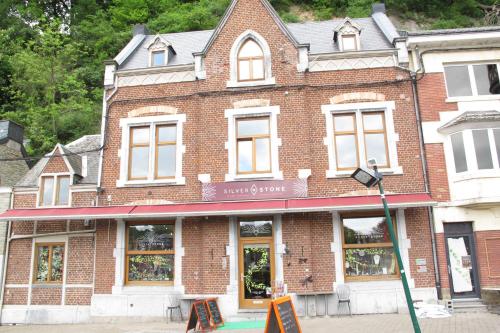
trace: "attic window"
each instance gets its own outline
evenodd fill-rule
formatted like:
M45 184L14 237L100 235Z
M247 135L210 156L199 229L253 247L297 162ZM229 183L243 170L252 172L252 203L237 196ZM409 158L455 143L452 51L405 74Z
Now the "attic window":
M165 52L166 54L165 50L160 50L162 51L156 51L152 52L152 56L151 63L152 61L152 66L163 66L166 64L165 59L166 59Z
M170 42L166 40L159 35L157 35L152 39L150 43L144 46L148 49L150 55L149 66L152 67L156 67L163 66L167 65L169 61L169 57L176 54Z
M356 35L351 34L349 35L343 35L342 38L342 50L345 51L355 51L357 50L357 46Z
M69 194L70 176L64 175L57 175L53 176L52 175L48 176L42 176L41 179L39 199L39 206L67 206L69 203Z
M238 81L249 81L264 80L264 54L261 47L252 39L248 39L243 45L240 49L238 55Z
M360 50L360 39L361 27L357 23L353 21L349 18L345 18L334 30L334 40L338 43L339 51L344 52L356 51Z

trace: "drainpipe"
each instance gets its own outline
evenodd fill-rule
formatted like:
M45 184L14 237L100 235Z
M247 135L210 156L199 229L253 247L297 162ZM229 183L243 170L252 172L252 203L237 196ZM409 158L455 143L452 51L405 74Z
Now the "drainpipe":
M3 265L2 280L2 282L0 292L0 325L2 325L2 315L3 309L4 297L6 278L7 267L8 263L9 251L10 245L11 221L8 222L7 236L6 247Z
M414 107L416 116L419 139L422 169L424 178L424 188L426 193L430 193L428 174L427 164L425 152L425 147L423 139L423 134L418 93L417 76L415 72L410 73L412 84L412 90L414 102ZM439 267L435 234L433 207L427 207L428 217L431 234L432 251L433 257L435 277L438 299L442 299L441 285L440 278Z

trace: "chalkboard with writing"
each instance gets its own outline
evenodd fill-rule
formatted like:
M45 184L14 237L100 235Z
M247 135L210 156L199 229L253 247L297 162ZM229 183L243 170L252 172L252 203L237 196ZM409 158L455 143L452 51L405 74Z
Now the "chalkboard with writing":
M217 302L218 301L214 298L212 299L208 299L206 300L206 304L207 304L210 316L215 327L216 326L220 326L224 324Z
M302 333L296 314L293 304L290 297L286 296L277 299L271 302L267 319L265 333Z
M186 331L187 332L194 329L196 332L197 328L203 332L207 330L211 330L212 326L211 324L207 306L205 301L197 301L199 302L194 302L191 308L188 324Z

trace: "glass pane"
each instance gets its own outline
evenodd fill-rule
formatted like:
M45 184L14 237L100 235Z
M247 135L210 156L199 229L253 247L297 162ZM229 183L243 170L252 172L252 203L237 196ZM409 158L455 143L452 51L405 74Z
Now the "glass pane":
M158 139L157 137L158 142L174 142L176 141L176 137L177 131L176 126L159 126L157 127L158 135Z
M249 80L250 78L250 61L246 60L240 60L239 63L239 69L238 67L239 75L239 80Z
M344 231L344 244L360 244L383 243L387 243L391 242L385 217L370 217L368 218L349 218L343 219Z
M157 177L174 177L176 170L176 145L164 145L158 147L157 166Z
M241 48L239 53L239 57L261 57L263 56L263 52L259 45L254 41L254 40L250 39L249 40L245 42L243 46Z
M353 135L340 135L335 137L336 150L337 156L337 164L338 168L355 168L357 165L357 158L356 137Z
M347 115L343 116L335 116L334 119L334 130L338 132L353 132L355 127L354 120L355 119L353 115Z
M136 145L137 144L148 144L150 139L149 132L149 127L139 127L137 128L132 128L132 144Z
M161 66L165 65L165 51L158 51L152 53L153 59L153 66Z
M238 171L241 172L249 172L253 170L253 164L252 160L253 150L252 152L253 145L252 141L246 140L248 141L238 141Z
M259 171L270 171L271 167L270 154L270 139L268 138L264 138L262 139L256 139L256 170Z
M43 180L43 192L42 205L44 206L48 206L52 205L53 196L54 182L54 178L52 177L44 177Z
M128 255L128 281L149 281L153 282L158 281L173 281L174 275L174 257L173 253L168 255Z
M495 144L496 148L497 156L499 164L500 166L500 129L494 129L493 131Z
M62 246L55 246L52 248L51 277L51 281L62 281L63 277L64 255L64 247Z
M147 178L148 174L149 162L149 147L135 147L131 149L131 165L130 169L131 171L130 178Z
M58 197L58 202L56 202L56 205L66 205L68 204L69 196L69 191L70 177L59 177L58 180L59 184L58 185L58 194L57 199Z
M363 126L364 130L384 130L383 116L380 114L374 113L376 114L363 114Z
M494 64L486 64L482 65L474 65L473 67L476 84L479 95L489 95L493 93L490 90L491 86L499 84L497 66Z
M37 265L36 280L37 282L41 282L48 281L48 277L49 267L48 268L49 260L49 247L47 246L38 246L37 249L38 253L37 260Z
M470 241L469 237L459 237L451 238L450 236L447 240L448 249L453 288L453 293L467 293L474 292L474 279Z
M345 249L345 272L347 276L366 276L395 275L397 270L397 262L392 248L362 248L360 249Z
M478 167L480 169L493 169L493 164L488 134L488 130L484 130L474 130L472 131L475 150Z
M267 221L240 221L240 237L272 237L272 220Z
M371 159L376 159L377 165L382 166L388 166L385 138L385 134L365 134L365 143L367 162Z
M237 132L238 137L246 137L258 135L269 135L269 118L260 118L258 119L254 119L244 120L242 119L237 121L238 130L238 134Z
M244 291L245 299L263 299L270 298L272 293L271 290L271 278L270 251L269 244L245 244L243 248L244 253L243 254L244 283L245 289Z
M128 251L151 251L174 250L174 224L152 224L150 225L132 225L128 226Z
M470 83L470 79L468 70L468 66L450 66L444 68L445 72L446 82L449 97L460 96L471 96L472 92Z
M356 40L354 36L343 36L342 39L343 45L343 49L344 51L355 50L357 49Z
M452 149L453 151L455 166L456 173L464 172L468 170L464 144L463 138L463 134L460 132L461 133L456 133L452 135L451 136Z
M264 64L263 59L252 60L253 79L263 79L264 77Z

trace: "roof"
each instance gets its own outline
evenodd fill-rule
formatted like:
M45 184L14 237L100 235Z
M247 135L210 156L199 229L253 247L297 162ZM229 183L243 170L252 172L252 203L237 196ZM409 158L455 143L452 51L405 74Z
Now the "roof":
M340 52L337 44L333 42L334 29L346 19L331 20L312 22L286 24L287 29L293 36L300 45L310 44L310 54L320 54ZM201 53L211 38L215 30L160 34L162 38L167 40L171 43L177 54L169 58L169 62L168 66L185 65L190 65L194 63L193 53ZM361 27L361 33L360 37L361 45L361 50L371 50L392 49L393 47L373 18L364 18L352 19L350 20ZM123 59L124 54L130 54L129 58L121 64L120 70L125 70L147 68L149 64L149 51L145 46L149 44L157 35L147 35L141 41L138 46L134 44L130 47L135 49L135 52L120 52L120 59Z
M450 29L446 29L426 30L418 31L410 32L412 31L407 32L408 36L417 36L436 35L440 35L460 33L474 33L481 32L500 31L500 26L485 26L481 27L462 28Z
M63 150L64 154L68 154L67 159L76 174L81 175L83 166L82 159L83 156L87 156L87 176L81 178L76 182L79 184L97 184L99 159L99 151L86 152L90 150L97 150L101 144L101 135L87 135L65 145L60 145L61 149ZM16 185L16 187L33 187L38 186L38 179L49 160L48 155L46 155L47 157L38 161L32 169L28 171L20 181Z
M483 122L500 121L500 112L492 110L490 111L469 111L465 112L454 118L439 128L440 131L444 130L451 127L464 123L477 122Z
M222 202L201 202L168 204L160 205L93 207L69 208L21 209L9 210L0 216L0 220L56 220L79 219L128 218L195 216L235 215L265 213L269 214L278 213L311 212L358 209L362 210L383 208L379 195L370 196L333 197L325 198L290 199L282 200L246 201ZM428 193L413 193L411 194L388 194L386 198L390 208L413 207L419 207L432 206L436 204Z

